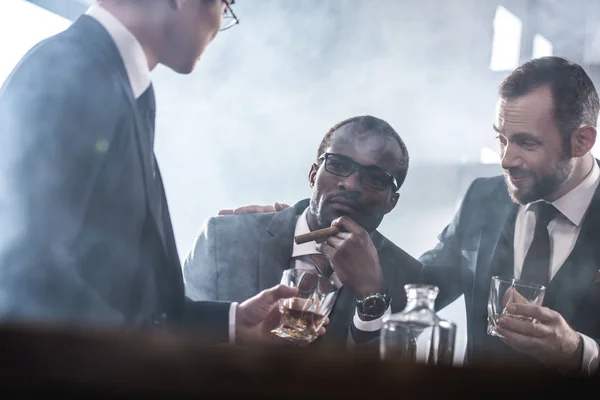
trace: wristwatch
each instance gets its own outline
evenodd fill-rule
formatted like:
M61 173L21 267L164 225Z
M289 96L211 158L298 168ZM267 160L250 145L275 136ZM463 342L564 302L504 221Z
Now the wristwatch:
M391 293L389 289L383 293L374 293L364 296L357 296L355 300L357 312L360 319L364 321L370 321L382 317L385 312L391 304Z

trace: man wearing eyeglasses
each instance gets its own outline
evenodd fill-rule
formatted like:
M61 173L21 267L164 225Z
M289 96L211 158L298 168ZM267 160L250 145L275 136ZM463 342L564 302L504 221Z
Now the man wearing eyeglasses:
M153 151L155 110L154 92L149 72L160 63L179 73L190 74L203 51L219 32L239 22L231 8L233 0L103 0L93 6L65 31L38 44L21 60L0 91L0 131L6 156L0 158L0 232L0 320L9 320L158 329L178 326L197 330L198 334L217 341L253 342L272 339L266 317L279 315L275 306L279 298L294 296L296 290L281 286L269 288L239 305L226 302L194 302L184 296L183 280L161 176Z
M405 305L404 284L416 281L420 270L420 263L395 245L376 230L385 215L394 209L399 197L398 191L407 174L409 158L404 142L387 122L371 116L360 116L340 122L327 133L319 146L316 161L310 166L309 183L312 190L311 197L277 213L247 214L213 217L206 222L184 264L184 277L187 295L196 300L216 300L239 301L279 282L285 269L294 268L313 270L317 269L330 276L340 291L332 312L326 334L320 342L329 345L346 344L349 337L354 342L368 342L377 337L383 314L401 311ZM320 243L310 242L302 244L295 244L294 236L333 225L341 228L339 232Z

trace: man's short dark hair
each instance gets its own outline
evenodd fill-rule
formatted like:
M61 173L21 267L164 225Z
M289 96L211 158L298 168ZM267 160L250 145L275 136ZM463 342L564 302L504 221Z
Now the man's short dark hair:
M392 128L390 124L383 120L369 115L358 116L347 119L338 123L330 129L324 137L318 149L317 160L322 156L330 145L332 140L333 134L342 127L349 124L359 124L363 131L376 131L384 135L395 139L400 146L403 157L400 161L394 174L398 184L398 189L402 186L407 174L409 163L409 155L405 144L397 132Z
M570 134L576 129L583 125L596 127L600 105L597 91L591 79L580 65L560 57L552 56L535 59L524 63L509 75L502 83L499 88L499 96L504 99L510 100L527 94L540 87L549 86L552 94L554 106L554 115L559 131L563 137L565 148L570 152Z

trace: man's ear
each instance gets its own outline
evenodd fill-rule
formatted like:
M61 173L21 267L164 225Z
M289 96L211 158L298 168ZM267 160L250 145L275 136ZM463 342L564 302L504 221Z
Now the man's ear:
M394 193L393 193L388 202L386 209L386 214L392 211L395 207L396 206L399 199L399 194L400 193L396 192Z
M585 155L590 152L593 147L595 143L596 137L596 129L591 126L585 126L579 128L572 133L571 138L571 157L581 157Z
M313 163L309 172L308 178L309 180L309 185L311 189L314 187L316 179L317 171L318 173L319 166L317 163Z

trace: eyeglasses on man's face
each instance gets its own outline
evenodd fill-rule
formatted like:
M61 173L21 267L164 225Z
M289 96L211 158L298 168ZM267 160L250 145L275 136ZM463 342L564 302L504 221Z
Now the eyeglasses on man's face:
M324 166L326 171L337 176L348 177L358 170L361 184L368 188L379 191L383 191L391 186L393 192L398 189L397 181L395 177L376 166L366 166L358 163L348 157L332 153L324 153L321 158L325 160Z
M221 31L227 30L236 25L239 24L239 19L233 11L231 7L235 2L235 0L220 0L225 4L225 8L222 19L220 30Z

